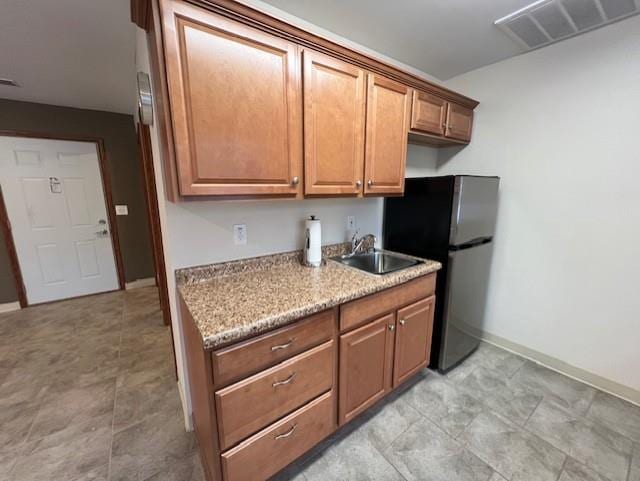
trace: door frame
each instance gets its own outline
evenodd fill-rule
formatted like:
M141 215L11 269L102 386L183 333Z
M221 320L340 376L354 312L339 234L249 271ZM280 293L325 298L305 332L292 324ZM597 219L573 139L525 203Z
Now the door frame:
M168 292L166 269L159 210L152 151L150 130L149 126L138 122L137 127L138 142L146 209L149 221L150 236L152 244L154 267L164 324L171 325L171 319Z
M109 173L106 164L107 156L103 138L79 135L51 134L34 131L12 130L0 130L0 136L30 138L52 140L86 142L95 144L98 157L98 161L106 208L110 226L110 233L118 281L119 290L125 290L125 283L124 266L120 244ZM0 220L2 221L6 247L12 268L15 283L21 309L29 306L25 287L12 233L8 214L3 199L1 199Z

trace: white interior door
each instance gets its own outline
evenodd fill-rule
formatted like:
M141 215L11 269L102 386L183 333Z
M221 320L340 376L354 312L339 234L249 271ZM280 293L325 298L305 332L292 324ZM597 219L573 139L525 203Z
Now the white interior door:
M0 180L29 304L38 303L119 289L118 280L97 150L95 143L0 136Z

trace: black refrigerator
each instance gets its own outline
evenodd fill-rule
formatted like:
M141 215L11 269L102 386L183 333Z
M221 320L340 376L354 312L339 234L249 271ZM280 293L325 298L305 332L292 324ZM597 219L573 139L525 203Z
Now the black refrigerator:
M439 261L443 267L437 276L436 291L436 303L431 360L430 367L446 372L457 365L475 350L479 343L478 335L483 328L498 201L499 177L457 175L406 179L404 197L385 199L383 236L384 248L390 250Z

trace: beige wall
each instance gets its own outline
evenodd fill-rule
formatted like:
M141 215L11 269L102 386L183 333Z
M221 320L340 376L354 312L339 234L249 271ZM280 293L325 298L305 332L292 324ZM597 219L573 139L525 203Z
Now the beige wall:
M132 115L70 108L0 99L0 130L16 130L45 133L51 135L60 134L96 137L104 139L105 148L114 204L128 204L129 216L117 216L117 222L125 273L125 278L127 282L154 276L153 264L147 215L144 201L142 177L137 147L137 139ZM4 239L0 239L0 303L15 302L17 298L13 279L7 257Z

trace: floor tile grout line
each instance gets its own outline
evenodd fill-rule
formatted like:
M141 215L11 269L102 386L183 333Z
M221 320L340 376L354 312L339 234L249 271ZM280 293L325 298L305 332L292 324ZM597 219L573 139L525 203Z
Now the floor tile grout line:
M118 361L117 366L118 366L115 379L113 409L112 415L111 438L108 460L107 477L107 481L110 481L111 477L112 459L114 439L114 432L116 411L116 407L118 391L118 379L120 372L120 367L122 340L122 332L124 324L125 308L125 300L123 295L122 302L122 312L119 332L118 349Z
M519 357L521 359L523 359L523 361L519 367L508 377L508 379L512 379L522 370L524 366L527 362L527 360Z
M564 472L567 462L569 458L569 455L565 454L565 458L560 469L555 481L559 481L559 480L561 477L563 472Z
M539 401L538 401L535 407L528 416L524 423L523 422L522 426L524 429L528 423L539 407L546 398L543 394L541 398Z

